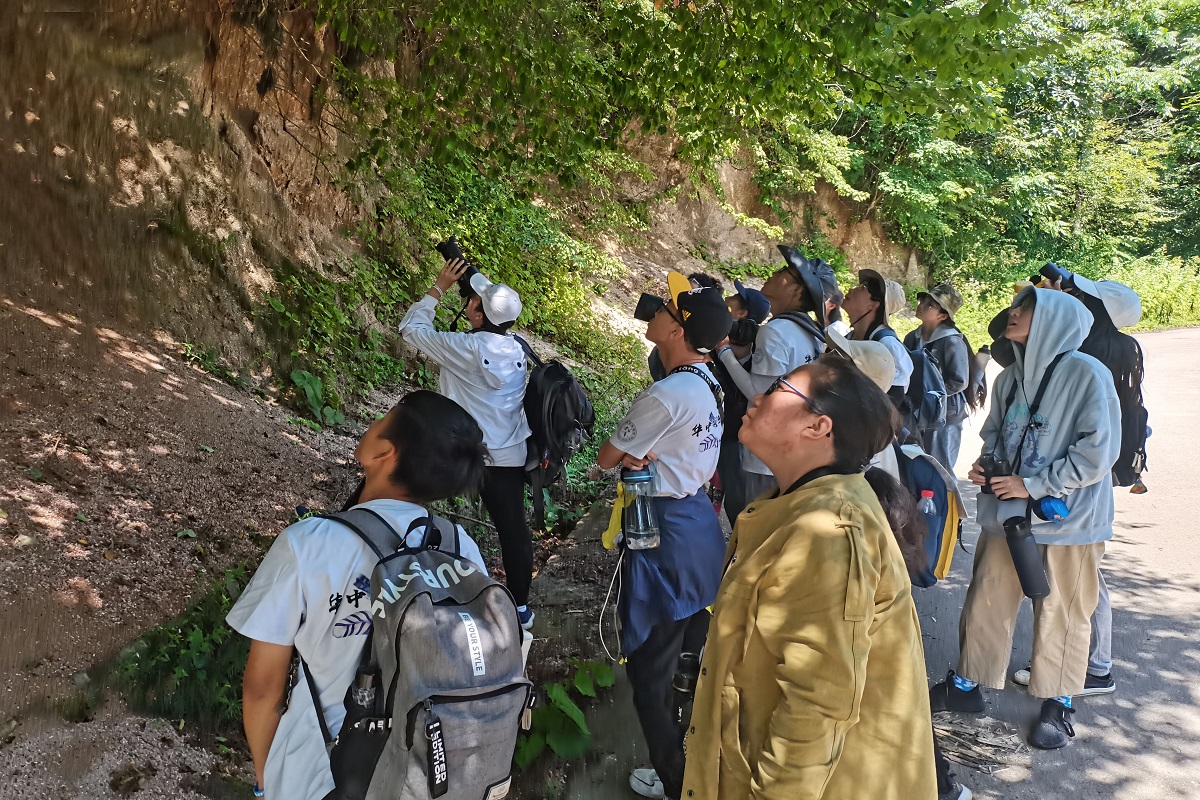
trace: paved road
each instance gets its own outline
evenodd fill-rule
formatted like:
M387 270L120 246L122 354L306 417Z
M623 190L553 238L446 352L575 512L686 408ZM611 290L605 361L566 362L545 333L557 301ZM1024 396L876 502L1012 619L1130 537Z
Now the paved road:
M1114 612L1114 674L1119 688L1114 695L1078 700L1075 741L1065 750L1052 753L1036 752L1019 760L1018 765L992 777L960 769L960 777L979 797L1018 800L1066 797L1136 800L1143 798L1200 798L1200 532L1200 470L1195 469L1200 449L1200 330L1190 329L1141 335L1146 358L1146 403L1154 433L1149 442L1148 494L1139 496L1117 489L1115 535L1102 564L1112 593ZM957 623L972 559L959 551L948 585L918 592L931 681L941 679L957 657ZM1024 735L1040 704L1015 687L1002 692L986 691L991 716L1019 726ZM1010 666L1014 670L1024 666L1029 652L1032 614L1025 604ZM966 431L958 472L963 477L978 451L977 437ZM966 539L970 548L979 530L969 523Z
M1016 757L1012 766L993 776L959 768L960 778L983 800L1040 800L1058 798L1130 800L1200 797L1200 540L1200 413L1200 329L1161 332L1139 336L1146 353L1146 401L1154 434L1149 443L1148 494L1138 496L1117 489L1116 537L1107 550L1104 567L1113 598L1116 694L1077 701L1076 740L1066 749L1051 753L1036 751ZM624 680L614 694L589 713L596 739L588 761L572 770L566 796L572 800L606 800L633 797L627 786L628 769L648 763ZM971 569L971 557L959 550L949 579L930 590L917 590L930 682L942 679L957 657L957 623ZM1000 693L985 689L990 717L1016 726L1023 739L1041 704L1016 687ZM1011 662L1012 671L1027 664L1031 631L1031 614L1028 602L1022 611ZM967 430L957 473L963 477L980 449L976 433ZM969 521L964 527L966 545L973 550L979 528ZM961 480L972 513L976 489Z

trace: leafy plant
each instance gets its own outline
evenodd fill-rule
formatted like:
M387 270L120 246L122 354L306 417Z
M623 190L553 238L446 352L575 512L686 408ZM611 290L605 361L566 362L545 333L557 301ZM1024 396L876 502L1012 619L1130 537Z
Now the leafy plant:
M249 640L234 633L225 622L226 616L248 581L247 566L240 565L226 571L220 580L181 616L146 633L121 653L115 675L117 685L134 709L174 719L229 725L239 723L241 715L240 675L249 649Z
M333 408L325 402L325 389L322 381L310 372L303 370L293 370L291 374L292 381L302 392L311 412L318 422L327 426L344 424L345 420L344 413Z
M520 736L514 758L519 768L525 769L549 747L559 757L569 761L582 756L591 744L591 735L582 710L571 696L569 688L574 688L580 697L593 698L597 697L597 688L609 688L614 685L615 675L609 665L598 662L574 660L575 671L569 687L561 681L544 686L545 702L533 709L531 731Z

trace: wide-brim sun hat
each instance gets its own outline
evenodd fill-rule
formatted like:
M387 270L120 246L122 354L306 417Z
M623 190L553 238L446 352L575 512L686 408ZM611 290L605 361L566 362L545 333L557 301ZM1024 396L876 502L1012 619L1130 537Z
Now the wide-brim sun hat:
M805 288L813 305L817 323L823 328L826 326L825 300L838 288L833 268L821 259L809 259L797 249L781 244L777 246L784 259L788 269L797 277Z
M500 325L515 322L519 316L523 307L518 293L507 285L493 283L481 273L477 272L470 278L470 286L480 298L483 311L488 320L493 324Z
M918 301L928 297L934 303L952 320L957 312L963 306L963 299L957 290L947 283L940 283L927 291L918 293L917 297Z
M837 352L850 359L855 365L862 372L883 391L888 391L894 382L895 370L895 359L888 347L881 342L869 340L852 340L833 330L826 330L826 344L830 351Z
M889 318L907 305L903 288L899 283L893 280L884 278L878 271L871 269L860 269L858 273L859 282L863 284L872 283L877 283L877 288L872 294L873 299L877 294L882 294L885 314ZM882 292L879 291L878 287L882 287Z
M1140 297L1135 290L1120 282L1111 280L1094 281L1075 274L1074 282L1077 289L1101 300L1114 326L1119 329L1137 325L1140 321L1143 313Z

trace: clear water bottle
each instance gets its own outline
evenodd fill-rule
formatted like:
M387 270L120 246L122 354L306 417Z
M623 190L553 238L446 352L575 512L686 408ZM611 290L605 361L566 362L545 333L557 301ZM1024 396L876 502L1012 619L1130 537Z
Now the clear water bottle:
M623 513L623 531L626 547L632 550L641 550L657 548L660 543L654 497L656 489L656 473L653 463L649 463L645 468L638 470L623 469L621 476L623 490L627 504Z
M936 506L934 502L934 492L931 490L922 490L920 500L917 505L917 511L921 514L927 517L932 517L936 516L937 512Z

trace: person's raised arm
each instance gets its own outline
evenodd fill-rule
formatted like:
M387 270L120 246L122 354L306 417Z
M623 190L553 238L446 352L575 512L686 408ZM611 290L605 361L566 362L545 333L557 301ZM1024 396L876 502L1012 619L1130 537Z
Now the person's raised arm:
M405 342L419 350L437 364L461 371L471 368L472 360L464 350L462 338L465 334L437 331L434 325L436 307L444 293L452 287L465 270L466 262L460 259L447 262L439 274L433 286L421 299L410 308L398 326Z
M726 369L738 390L747 398L751 399L760 393L755 387L751 374L739 362L726 340L718 349L717 356L721 363Z

